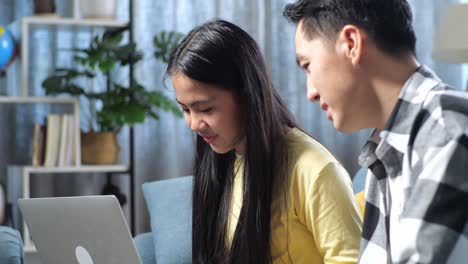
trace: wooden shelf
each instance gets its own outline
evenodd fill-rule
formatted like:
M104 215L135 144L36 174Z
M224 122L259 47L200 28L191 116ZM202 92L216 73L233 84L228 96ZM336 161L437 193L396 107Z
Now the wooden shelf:
M129 22L109 19L86 19L66 18L51 15L49 16L32 16L21 18L21 29L17 29L21 32L20 43L21 41L21 74L22 90L21 94L24 96L28 96L29 82L29 34L31 29L44 26L48 27L52 26L58 28L64 28L71 27L74 29L86 29L90 27L97 28L101 27L104 28L125 28L129 26Z
M77 99L71 98L46 97L21 96L0 96L0 103L16 103L14 104L21 103L51 103L66 104L70 103L72 104L77 103Z
M10 165L9 167L20 168L30 173L39 174L62 173L108 173L106 172L115 173L126 173L129 169L127 165L87 165L77 166L55 167L31 166L14 165Z
M31 16L29 17L24 17L22 21L26 24L33 25L39 25L62 26L87 27L97 27L118 28L123 28L128 26L128 22L109 19L85 19L65 18L57 16Z

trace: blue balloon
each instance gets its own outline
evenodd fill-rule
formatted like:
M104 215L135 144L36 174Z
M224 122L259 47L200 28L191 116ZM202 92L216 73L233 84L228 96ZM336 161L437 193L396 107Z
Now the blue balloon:
M14 56L15 46L13 38L11 34L8 30L3 27L0 26L0 69L2 69L6 66L7 66L13 56Z

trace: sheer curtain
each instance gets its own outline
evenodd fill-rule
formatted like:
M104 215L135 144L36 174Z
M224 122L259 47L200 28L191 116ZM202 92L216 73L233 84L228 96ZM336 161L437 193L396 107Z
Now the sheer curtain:
M136 0L134 4L134 23L133 28L138 45L145 53L145 59L136 66L135 77L150 89L165 91L169 96L174 97L169 80L166 81L167 90L162 82L162 78L165 66L152 58L153 47L152 42L153 36L162 30L175 30L186 33L193 27L213 18L222 18L237 24L251 34L259 44L265 55L275 86L286 101L302 127L331 150L336 155L352 175L358 167L356 158L370 131L365 131L351 135L345 135L336 131L317 105L307 101L305 90L305 76L296 65L294 47L294 25L288 23L282 16L282 10L285 4L293 0ZM137 232L149 231L148 215L141 191L141 183L159 179L190 175L193 155L193 136L182 119L163 113L159 121L148 121L143 124L135 126L135 158L137 206L136 210ZM432 40L440 12L446 4L458 1L452 0L409 0L413 8L415 29L418 37L417 54L421 62L430 66L447 82L457 87L463 87L461 67L456 65L443 65L435 63L431 58ZM39 34L37 41L36 54L43 50L43 55L37 55L32 61L38 79L31 81L37 84L57 65L68 64L66 55L51 56L55 52L46 50L61 45L65 41L77 45L88 38L90 32L84 32L74 34L64 33L59 36L51 36L45 33ZM0 24L8 24L13 20L32 13L32 0L0 0ZM55 192L63 192L72 180L80 187L74 192L86 194L99 191L102 186L102 177L87 176L82 178L70 177L55 183ZM128 161L128 131L124 130L119 137L122 147L122 162ZM127 19L128 0L119 0L119 18ZM65 13L70 11L67 1L57 1L59 11ZM0 151L8 151L8 145L0 138ZM0 122L9 125L8 117L0 112ZM12 88L5 87L5 81L0 79L0 93ZM120 182L124 191L127 187L128 183L123 176ZM37 94L43 93L38 85L30 88ZM0 170L5 163L0 159ZM52 58L44 60L48 53Z

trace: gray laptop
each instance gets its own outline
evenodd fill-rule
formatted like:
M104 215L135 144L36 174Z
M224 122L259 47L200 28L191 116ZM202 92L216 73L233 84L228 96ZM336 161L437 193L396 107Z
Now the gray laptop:
M19 206L29 230L33 241L43 262L47 264L79 263L84 264L126 264L141 263L119 204L115 196L80 196L76 197L64 197L19 199Z

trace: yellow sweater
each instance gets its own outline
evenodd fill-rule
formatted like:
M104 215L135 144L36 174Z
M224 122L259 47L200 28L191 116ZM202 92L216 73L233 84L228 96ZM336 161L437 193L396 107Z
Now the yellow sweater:
M286 263L312 263L316 264L325 263L356 263L359 252L362 219L352 191L350 178L346 171L330 153L319 143L298 129L292 129L287 135L287 145L290 155L289 165L286 171L290 173L277 178L274 183L271 210L271 251L273 264ZM242 203L243 176L243 163L242 156L237 156L234 186L228 230L229 245L232 242Z

